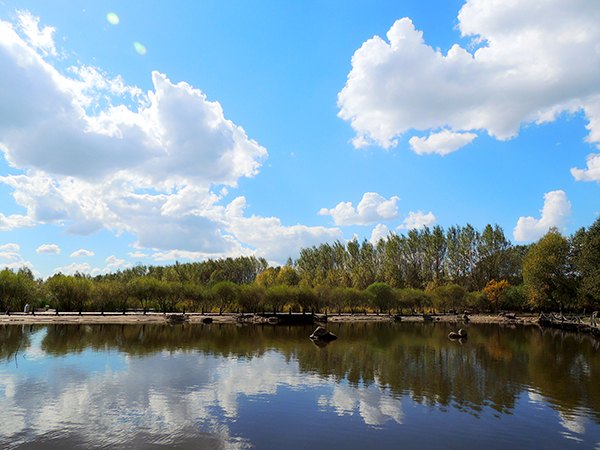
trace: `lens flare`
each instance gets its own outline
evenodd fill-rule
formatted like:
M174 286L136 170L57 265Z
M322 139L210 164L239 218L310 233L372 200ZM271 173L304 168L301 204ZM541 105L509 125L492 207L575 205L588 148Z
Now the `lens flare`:
M134 42L134 47L137 53L141 54L139 55L143 55L146 53L146 49L143 45L138 42Z
M107 13L107 18L108 22L114 25L116 25L119 23L119 19L117 15L113 13L109 13L108 15Z

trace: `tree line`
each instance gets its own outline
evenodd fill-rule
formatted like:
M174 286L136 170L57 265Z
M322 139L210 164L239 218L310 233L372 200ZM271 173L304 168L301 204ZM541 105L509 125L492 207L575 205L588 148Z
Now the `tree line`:
M132 310L219 312L300 311L348 312L388 312L468 310L476 311L519 310L594 310L600 308L600 218L589 228L582 228L570 236L563 236L555 227L531 245L513 245L498 225L487 225L481 233L471 225L450 227L446 230L439 226L409 231L406 235L392 234L374 244L366 240L338 241L302 249L297 260L289 259L284 267L270 267L265 258L243 257L174 264L169 266L146 266L142 265L95 277L78 273L70 276L59 273L45 280L36 279L29 269L23 267L16 272L7 268L0 272L0 311L22 311L26 303L39 308L47 305L61 311L123 311Z

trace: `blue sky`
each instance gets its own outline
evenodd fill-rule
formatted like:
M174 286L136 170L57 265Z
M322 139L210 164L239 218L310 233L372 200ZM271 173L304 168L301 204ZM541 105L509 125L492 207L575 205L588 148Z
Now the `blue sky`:
M97 274L137 264L163 264L241 255L262 256L275 265L297 256L298 249L338 239L373 239L417 227L499 224L514 244L535 241L554 225L567 234L593 223L600 210L600 4L595 0L460 1L286 2L174 2L3 1L0 7L0 265L16 268L25 265L44 278L58 271ZM118 24L109 23L108 13L117 14ZM137 52L134 43L142 44L146 52Z

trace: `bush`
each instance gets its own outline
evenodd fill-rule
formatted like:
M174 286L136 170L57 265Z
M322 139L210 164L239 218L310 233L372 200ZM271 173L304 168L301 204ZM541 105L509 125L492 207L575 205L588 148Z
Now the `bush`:
M491 311L491 304L486 295L479 291L475 291L467 294L466 299L466 306L474 312Z
M370 302L373 308L381 313L386 311L389 312L393 308L397 306L396 301L396 296L393 288L385 283L377 282L370 285L366 290L366 292L369 297Z

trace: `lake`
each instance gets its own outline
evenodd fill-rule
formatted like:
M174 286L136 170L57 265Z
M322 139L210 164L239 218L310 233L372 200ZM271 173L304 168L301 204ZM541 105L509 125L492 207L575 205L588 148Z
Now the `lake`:
M244 449L410 449L600 449L600 341L589 336L530 326L469 325L467 341L450 341L446 335L457 327L440 323L329 324L328 328L340 338L322 349L307 339L315 327L208 325L96 325L0 326L0 449Z

